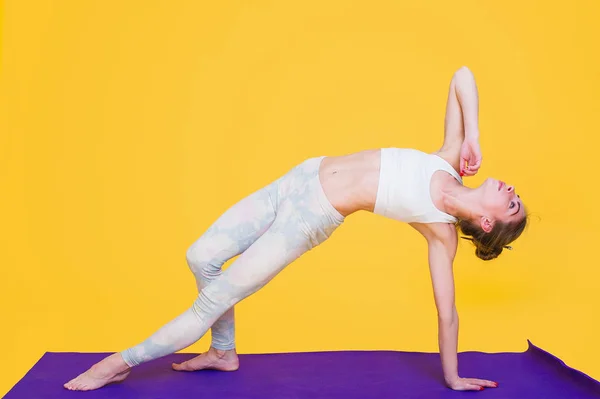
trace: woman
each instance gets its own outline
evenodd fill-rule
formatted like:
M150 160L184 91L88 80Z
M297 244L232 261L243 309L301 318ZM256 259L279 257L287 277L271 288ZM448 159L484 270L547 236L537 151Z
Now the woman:
M474 176L482 163L478 140L478 92L473 75L465 66L456 72L451 81L446 111L444 144L439 151L430 155L414 149L386 148L365 151L343 156L309 158L267 186L255 192L228 209L187 251L187 262L196 279L199 294L191 308L164 326L139 345L109 356L63 386L71 390L90 390L126 378L133 366L183 349L197 341L211 328L212 342L209 351L183 363L171 365L177 371L191 371L210 368L226 371L237 370L238 362L234 341L234 305L258 290L295 259L324 241L354 212L364 210L408 223L424 236L428 244L428 255L439 324L439 345L444 376L448 387L457 390L478 390L498 385L491 381L459 377L457 361L458 318L455 306L452 265L457 248L457 229L476 245L476 255L483 260L493 259L523 232L527 220L524 206L513 187L495 179L488 179L475 189L462 186L462 176ZM241 255L223 272L223 263L237 255Z

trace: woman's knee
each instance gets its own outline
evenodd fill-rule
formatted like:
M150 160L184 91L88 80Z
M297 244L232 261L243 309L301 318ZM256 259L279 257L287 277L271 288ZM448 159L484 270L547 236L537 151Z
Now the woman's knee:
M210 253L209 247L205 245L200 240L190 246L186 252L186 260L190 269L195 276L203 280L210 280L221 273L221 268L224 262L221 261L214 256L214 254Z

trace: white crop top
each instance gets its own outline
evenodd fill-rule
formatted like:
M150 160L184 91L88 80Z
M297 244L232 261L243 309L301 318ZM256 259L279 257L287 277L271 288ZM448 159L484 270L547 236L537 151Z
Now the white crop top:
M400 148L381 148L381 161L379 183L374 213L403 222L433 223L438 222L454 223L458 220L453 216L439 210L433 203L430 192L430 183L432 175L439 170L444 170L451 174L459 183L463 184L462 179L453 167L445 160L437 155L429 154L414 149Z

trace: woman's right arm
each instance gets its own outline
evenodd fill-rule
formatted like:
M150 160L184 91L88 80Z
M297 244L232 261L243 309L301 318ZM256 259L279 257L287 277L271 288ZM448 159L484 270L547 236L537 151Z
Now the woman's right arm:
M477 171L481 162L481 157L478 140L479 136L478 113L479 104L477 87L472 72L466 67L462 67L455 72L450 83L448 94L444 124L444 143L441 149L442 152L459 153L460 157L459 169L462 175L473 176ZM465 169L467 160L470 168Z
M474 76L470 69L465 66L455 72L453 80L456 93L462 112L462 117L464 128L464 134L465 140L478 140L479 136L479 102L478 91Z
M453 79L456 95L462 111L462 120L464 128L464 140L461 146L460 155L460 170L463 175L472 176L476 174L481 165L482 158L479 143L479 99L477 87L473 73L467 67L463 67L454 73Z

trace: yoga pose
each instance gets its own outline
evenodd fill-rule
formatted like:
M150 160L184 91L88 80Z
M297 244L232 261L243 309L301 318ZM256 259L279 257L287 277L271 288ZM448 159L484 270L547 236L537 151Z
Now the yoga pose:
M498 385L493 381L459 377L457 356L458 318L455 303L453 268L459 231L476 246L475 255L484 260L494 259L524 231L527 220L526 209L513 187L501 181L489 178L476 188L463 187L462 176L474 176L481 166L478 120L478 94L474 78L469 68L461 67L452 77L446 110L444 142L439 151L431 154L408 148L383 148L339 156L310 158L299 164L277 179L232 206L209 227L187 251L187 261L196 281L199 294L190 308L161 328L143 342L122 352L112 354L63 386L71 390L91 390L126 378L132 367L183 349L197 341L210 329L212 334L211 348L207 352L180 364L173 364L172 368L179 371L210 369L232 371L238 368L234 334L234 305L260 289L290 263L331 236L350 214L362 210L408 223L424 236L428 245L428 257L438 317L439 345L443 373L447 386L456 390L477 390ZM223 263L239 255L226 270L222 270Z

